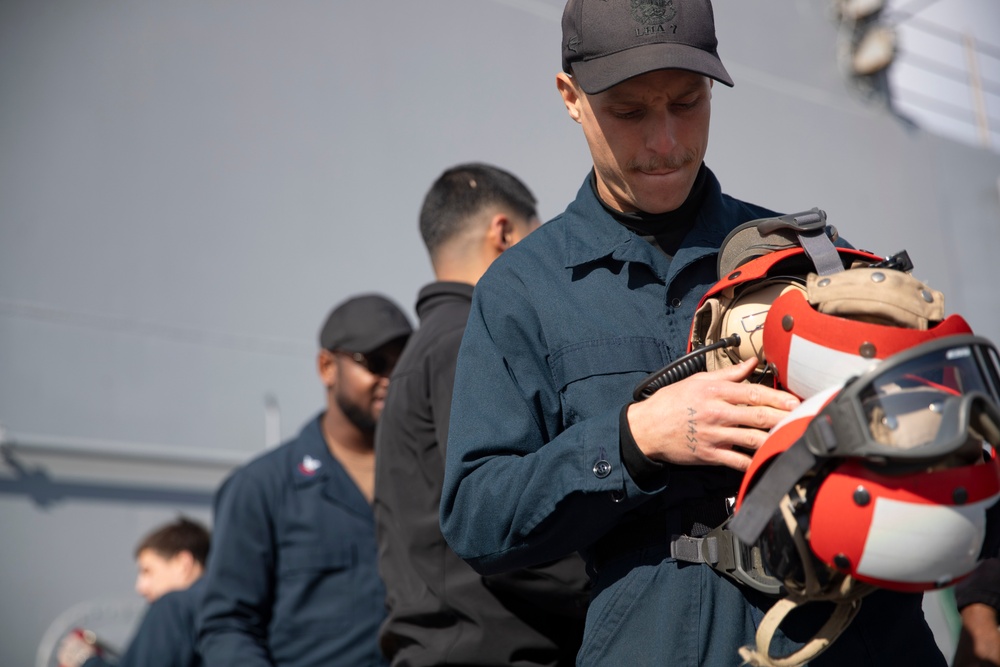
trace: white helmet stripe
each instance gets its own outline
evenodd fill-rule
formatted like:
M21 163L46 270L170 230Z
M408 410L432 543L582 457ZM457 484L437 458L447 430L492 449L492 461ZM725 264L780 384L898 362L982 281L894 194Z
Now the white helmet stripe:
M840 386L850 377L861 374L878 364L881 360L866 358L817 344L799 336L792 335L789 346L788 365L783 383L788 390L800 397L808 397L832 386Z
M858 574L876 579L905 583L930 583L945 584L970 572L976 565L985 534L985 510L996 502L1000 494L982 501L959 506L949 506L906 502L884 498L877 498L862 557L857 568Z

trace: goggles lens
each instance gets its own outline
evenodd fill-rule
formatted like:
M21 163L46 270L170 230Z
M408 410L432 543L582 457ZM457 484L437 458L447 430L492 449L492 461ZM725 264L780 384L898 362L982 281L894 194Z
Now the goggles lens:
M984 339L962 336L952 341L940 339L891 357L847 387L835 403L842 403L832 426L837 433L837 448L842 454L903 456L910 457L936 456L957 450L974 434L996 448L996 424L1000 419L997 411L1000 365L995 348ZM863 443L844 426L843 418L860 423ZM854 419L842 411L846 406L842 401L849 401ZM844 452L845 446L854 451Z

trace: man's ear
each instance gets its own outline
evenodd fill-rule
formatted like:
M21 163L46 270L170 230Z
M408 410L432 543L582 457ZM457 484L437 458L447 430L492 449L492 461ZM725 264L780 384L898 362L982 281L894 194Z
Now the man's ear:
M322 348L317 355L317 368L319 376L323 385L328 388L334 386L337 378L338 367L336 361L336 355L332 352Z
M513 225L509 217L503 213L495 213L490 220L486 236L487 242L491 250L498 254L509 248L514 244L513 233Z
M556 84L570 117L579 124L582 114L581 107L581 93L577 87L574 80L569 75L564 72L559 72L556 77Z
M186 550L182 550L174 555L171 560L186 574L191 572L194 568L196 562L192 553Z

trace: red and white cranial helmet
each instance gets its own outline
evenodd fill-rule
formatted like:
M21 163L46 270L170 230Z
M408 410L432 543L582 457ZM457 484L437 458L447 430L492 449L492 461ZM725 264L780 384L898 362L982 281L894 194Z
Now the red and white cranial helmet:
M719 282L708 291L700 303L692 325L689 350L706 349L706 370L715 370L756 356L759 363L754 381L769 381L803 399L868 369L875 362L926 341L972 330L960 315L945 316L944 296L910 275L911 265L905 252L887 260L865 251L834 246L837 232L825 224L825 214L814 208L815 216L804 232L796 221L810 213L753 221L736 228L725 240L719 256ZM734 340L738 337L738 345L719 345Z
M688 354L642 381L632 396L640 401L659 388L699 370L715 370L755 357L759 362L751 381L771 383L806 400L773 430L752 459L736 501L736 514L703 539L682 542L674 557L709 564L741 584L780 597L759 626L756 651L744 646L740 653L749 664L785 667L802 664L827 648L855 617L864 596L877 588L917 592L948 585L969 574L984 553L996 551L998 537L990 532L985 512L1000 499L1000 408L1000 363L992 343L974 336L963 317L945 315L943 295L910 275L912 265L904 252L885 259L864 251L835 246L836 234L821 210L746 223L730 233L719 252L719 280L701 300L692 325ZM815 637L793 655L775 659L769 652L771 638L786 616L799 605L817 601L834 602L834 611ZM688 544L700 545L690 554Z

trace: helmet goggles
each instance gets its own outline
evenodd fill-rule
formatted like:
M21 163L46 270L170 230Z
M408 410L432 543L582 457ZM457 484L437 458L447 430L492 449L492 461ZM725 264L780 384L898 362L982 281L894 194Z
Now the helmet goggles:
M983 441L995 447L1000 441L1000 360L994 346L984 338L964 335L937 339L892 356L873 369L849 382L809 425L804 435L806 447L819 457L863 457L872 463L909 462L920 464L939 462L950 455L966 453L970 459L980 455Z

